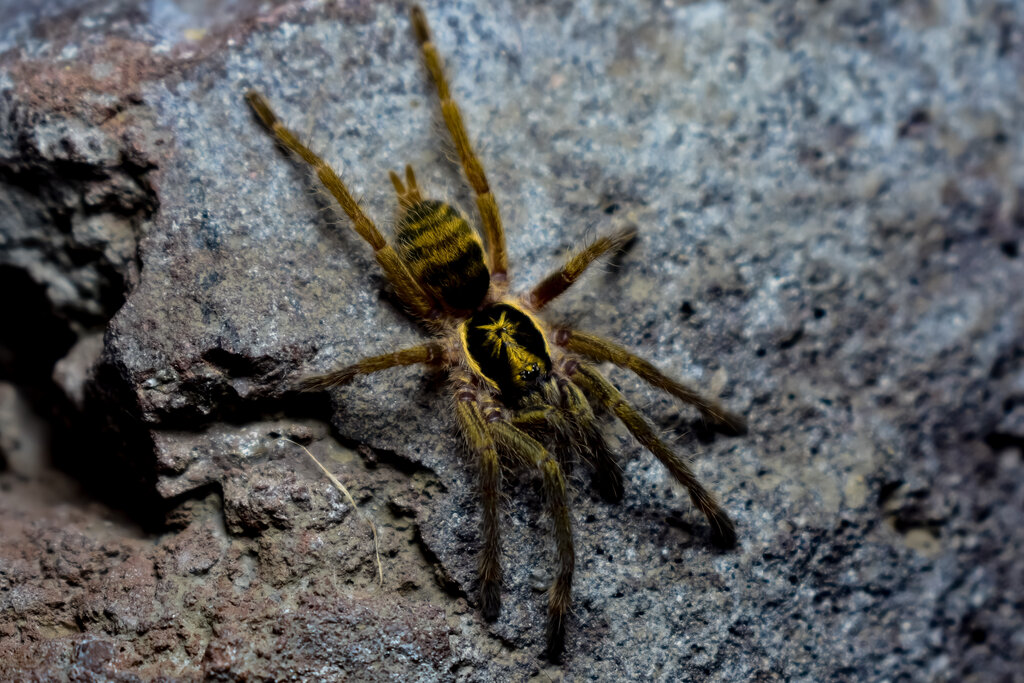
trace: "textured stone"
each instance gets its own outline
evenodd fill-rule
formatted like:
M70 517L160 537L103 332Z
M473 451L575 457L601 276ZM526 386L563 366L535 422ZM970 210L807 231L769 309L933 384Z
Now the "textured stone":
M608 374L688 454L738 523L741 544L732 552L713 550L703 521L659 465L618 427L608 427L626 473L626 500L610 506L591 493L585 466L574 470L572 502L579 560L566 657L560 668L540 662L545 594L552 559L548 523L535 481L511 472L506 477L504 610L491 626L477 612L475 470L452 433L444 379L406 368L359 380L324 402L287 393L289 381L420 339L386 292L366 247L333 212L307 171L282 155L243 104L244 89L261 89L288 123L337 166L370 215L387 227L395 212L386 172L412 162L423 187L470 210L474 204L436 128L436 109L401 8L365 3L279 5L265 14L229 3L199 17L168 3L95 3L46 15L10 11L1 32L0 206L5 220L0 258L76 336L109 320L100 370L57 375L72 405L96 402L140 436L122 456L150 474L143 492L172 506L159 539L125 526L101 527L74 506L32 504L33 484L5 475L0 605L0 667L65 678L82 669L112 676L345 677L480 679L529 677L748 680L1019 680L1023 484L1020 406L1024 405L1024 266L1019 255L1024 229L1024 18L1016 5L986 0L971 7L937 1L892 6L858 3L515 3L488 10L458 2L426 7L503 212L517 292L537 281L571 248L626 223L640 228L638 245L554 304L549 319L600 332L712 392L751 421L745 438L712 438L688 411L617 369ZM380 529L386 581L378 591L367 526L298 449L278 436L305 443L339 476ZM87 368L81 348L63 367Z
M48 450L48 425L34 412L16 386L7 382L0 382L0 469L10 468L12 471L27 477L37 476L47 466Z

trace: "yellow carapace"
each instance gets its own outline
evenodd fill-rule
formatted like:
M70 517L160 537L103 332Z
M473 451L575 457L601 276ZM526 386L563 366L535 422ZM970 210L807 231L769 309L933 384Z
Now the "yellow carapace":
M735 526L712 494L699 482L685 460L664 443L642 415L590 362L610 362L632 371L648 383L696 407L706 420L724 432L742 433L743 420L611 341L568 327L550 327L537 316L547 304L567 290L600 256L622 249L636 238L633 228L596 239L524 294L510 294L504 233L499 210L481 163L473 151L459 108L453 98L424 14L417 6L412 11L412 27L439 98L443 118L475 197L484 240L450 204L423 197L411 167L406 166L404 179L392 171L391 180L398 195L399 219L390 243L364 213L335 172L280 122L263 96L252 90L245 96L259 118L283 146L311 167L373 251L398 298L431 337L426 343L362 360L327 374L303 379L299 387L307 391L342 386L358 375L406 365L429 365L447 372L458 428L479 465L483 544L479 559L480 603L485 619L494 620L500 613L502 575L500 545L500 475L503 464L529 469L541 478L552 521L558 563L548 597L547 656L556 661L563 651L575 562L573 534L564 469L566 459L580 456L593 467L595 484L606 499L615 501L623 495L621 470L603 437L593 404L618 418L644 447L655 455L687 490L694 505L709 521L712 542L727 547L735 544Z

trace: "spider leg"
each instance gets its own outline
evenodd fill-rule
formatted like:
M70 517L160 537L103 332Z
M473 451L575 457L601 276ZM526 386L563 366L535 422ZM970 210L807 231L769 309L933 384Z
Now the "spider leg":
M591 264L607 252L620 250L636 237L636 228L625 228L609 236L602 236L582 250L572 256L557 270L546 277L531 290L529 297L530 304L537 310L541 309L572 286Z
M368 374L399 366L436 363L442 356L442 346L432 341L424 344L381 355L364 358L356 363L322 375L307 377L300 381L298 386L301 391L319 391L344 385L352 381L357 375Z
M481 502L483 509L482 528L484 545L479 558L479 573L481 584L481 599L483 616L489 621L496 619L500 611L502 574L500 559L500 540L498 503L500 498L500 465L494 441L479 403L476 391L468 379L459 377L455 397L455 411L461 431L470 449L480 461L480 477L479 482Z
M540 443L508 422L494 421L487 424L495 439L504 451L526 466L536 469L542 476L543 486L553 523L558 563L555 577L549 592L547 643L547 655L550 660L557 661L564 647L565 622L570 606L575 557L570 515L568 510L566 480L560 465Z
M558 380L544 382L541 390L524 397L521 404L511 415L509 421L516 427L534 436L544 433L554 433L555 437L571 443L575 427L563 405L563 391Z
M421 318L429 318L434 308L434 304L415 280L392 246L388 244L377 228L361 209L335 171L320 157L303 144L293 132L282 124L262 94L254 91L247 91L246 99L263 124L272 132L281 144L313 168L322 184L333 196L351 221L356 232L371 245L378 262L393 286L398 297L411 312Z
M421 194L411 165L406 165L405 171L406 175L406 182L404 185L398 174L393 171L389 171L389 176L395 188L400 204L403 208L407 209L423 201L423 198Z
M657 437L654 430L638 410L628 403L619 391L593 367L586 364L570 362L566 370L572 380L597 401L618 417L639 442L657 457L673 476L678 481L686 487L694 506L702 512L711 526L713 542L722 547L733 547L736 541L735 528L727 513L720 507L713 494L704 488L686 462Z
M602 497L609 502L620 502L624 492L622 471L602 434L590 404L581 390L570 381L566 380L562 387L565 409L572 417L571 421L577 428L577 439L584 449L587 457L594 469L593 483Z
M412 6L411 18L417 41L421 49L426 66L435 85L439 98L443 117L458 154L467 179L475 194L487 242L491 275L498 281L505 281L508 265L504 234L498 206L490 189L482 164L473 150L458 106L451 96L449 84L443 70L442 63L432 39L430 29L425 14L419 6Z
M594 335L567 328L560 328L555 335L555 343L569 350L596 361L607 361L633 372L650 384L697 408L705 419L724 429L726 433L737 435L746 433L746 425L743 418L727 410L714 400L704 397L689 387L667 376L646 360L630 352L613 342Z
M611 503L622 500L623 490L622 473L601 432L598 422L588 401L580 389L564 376L556 380L557 394L545 402L516 411L509 420L516 427L532 435L553 431L560 446L568 446L572 457L561 459L567 469L579 456L594 468L594 484L603 498Z

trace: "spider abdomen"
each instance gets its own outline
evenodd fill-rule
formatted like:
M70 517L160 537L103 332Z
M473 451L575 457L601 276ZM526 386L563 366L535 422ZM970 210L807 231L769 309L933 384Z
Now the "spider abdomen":
M423 284L430 294L444 303L448 308L461 311L475 310L487 294L491 277L485 263L482 242L464 218L451 205L435 200L423 200L413 204L404 211L398 222L395 237L397 251L416 279Z

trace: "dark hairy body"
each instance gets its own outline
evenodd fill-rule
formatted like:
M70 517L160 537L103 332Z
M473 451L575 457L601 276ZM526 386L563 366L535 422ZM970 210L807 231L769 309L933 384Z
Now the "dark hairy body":
M391 245L361 209L335 172L280 122L263 96L252 90L245 96L260 119L284 147L310 165L352 222L355 231L370 244L381 267L405 308L433 337L424 344L365 359L329 373L301 380L303 390L322 390L347 384L356 376L405 365L430 365L447 371L459 430L478 463L483 543L479 563L481 609L486 619L493 620L500 614L502 574L501 560L500 487L504 463L534 471L541 479L553 528L558 563L548 597L547 656L556 661L562 654L570 606L575 555L564 466L567 459L580 457L594 468L596 486L605 498L614 502L623 496L621 471L602 434L593 405L617 417L646 449L653 453L689 493L692 503L708 519L714 543L728 548L736 542L733 522L683 459L658 437L654 428L590 362L610 362L632 371L650 384L696 407L705 419L726 433L742 433L743 420L609 340L570 328L549 326L538 316L545 306L572 286L589 266L605 254L622 249L637 237L631 228L595 240L523 295L510 294L504 233L498 206L451 93L424 14L418 7L412 9L413 29L440 100L441 111L477 203L484 239L447 203L423 198L411 167L406 167L404 179L391 172L401 211Z

